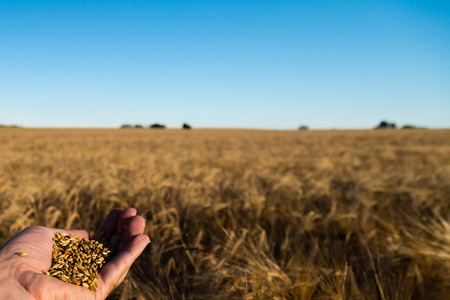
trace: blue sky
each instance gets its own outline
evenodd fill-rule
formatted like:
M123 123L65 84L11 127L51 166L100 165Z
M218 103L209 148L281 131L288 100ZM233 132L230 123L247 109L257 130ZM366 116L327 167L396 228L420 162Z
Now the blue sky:
M213 127L294 129L303 124L313 128L371 128L384 119L401 125L408 124L440 128L450 128L450 1L379 0L367 1L129 1L0 1L0 124L16 124L29 127L117 127L125 123L149 125L158 122L171 127L180 127L184 121L195 127Z

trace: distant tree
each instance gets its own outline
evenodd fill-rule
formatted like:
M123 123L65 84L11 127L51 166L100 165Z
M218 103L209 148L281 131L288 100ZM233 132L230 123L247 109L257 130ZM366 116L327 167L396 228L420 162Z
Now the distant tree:
M129 124L123 124L123 126L122 124L120 128L132 128L133 126Z
M387 128L389 123L385 121L381 121L379 125L378 124L378 128Z
M133 127L138 128L143 128L143 125L139 124L137 124Z
M407 124L403 126L402 129L426 129L426 127L421 126L417 126L409 124Z
M302 125L297 129L302 130L308 130L309 129L308 126L304 125Z
M0 128L22 128L21 126L15 125L6 125L0 124Z
M192 129L192 128L189 124L185 123L184 123L182 127L184 129Z
M396 128L396 124L394 123L390 123L386 121L381 121L379 125L376 127L374 128L379 129L387 129L389 128L394 129Z
M156 129L165 129L166 127L166 126L161 124L155 123L151 125L150 124L149 128Z

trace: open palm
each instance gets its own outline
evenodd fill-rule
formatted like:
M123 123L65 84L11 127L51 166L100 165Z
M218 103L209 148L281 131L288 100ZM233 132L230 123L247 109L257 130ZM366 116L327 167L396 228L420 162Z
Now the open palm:
M88 239L90 235L84 230L69 230L49 228L37 226L28 227L11 239L0 248L0 299L105 299L113 289L117 287L123 280L132 264L150 241L148 236L144 235L145 223L144 218L137 216L135 208L128 208L124 210L115 209L110 212L105 219L99 231L92 237L97 240L101 234L105 233L111 236L111 244L116 247L116 256L104 266L98 275L98 288L94 295L91 291L86 288L63 282L58 279L42 274L50 268L53 249L53 238L56 232L62 232ZM20 257L20 252L28 254Z

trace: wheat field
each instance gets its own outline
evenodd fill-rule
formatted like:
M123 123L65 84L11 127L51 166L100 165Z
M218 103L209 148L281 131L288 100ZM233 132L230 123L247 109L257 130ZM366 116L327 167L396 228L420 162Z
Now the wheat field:
M0 245L23 228L31 225L83 229L94 232L111 208L136 207L147 223L146 232L153 241L136 262L122 285L111 295L111 299L447 299L450 294L450 130L318 130L284 131L214 129L177 130L125 129L36 129L0 128Z

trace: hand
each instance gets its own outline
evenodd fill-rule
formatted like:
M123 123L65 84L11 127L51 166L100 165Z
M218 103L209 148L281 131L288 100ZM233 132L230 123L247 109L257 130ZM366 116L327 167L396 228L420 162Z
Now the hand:
M116 256L104 266L98 275L98 287L95 295L87 288L63 282L56 278L45 275L44 272L50 268L53 249L53 238L56 232L61 232L89 239L89 234L84 230L69 230L49 228L37 226L28 227L4 244L0 249L0 299L97 299L105 299L124 279L132 264L142 252L150 241L149 237L143 234L145 227L145 220L141 217L136 215L136 208L128 208L124 210L116 209L109 212L99 230L92 238L97 239L105 233L111 236L111 244L116 247ZM28 254L25 256L19 256L20 252Z

